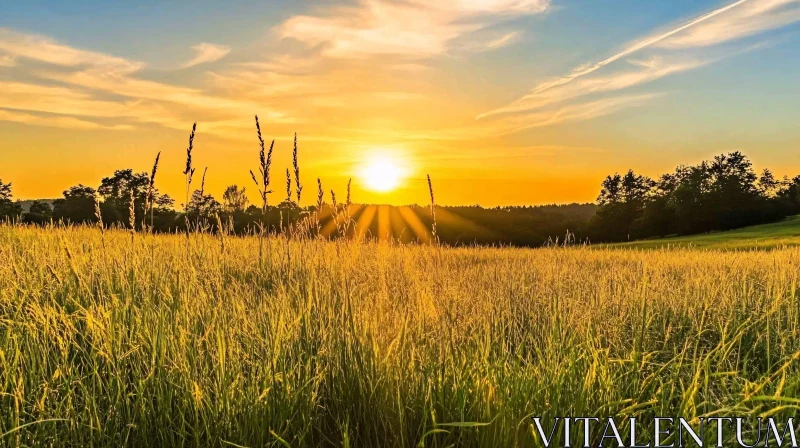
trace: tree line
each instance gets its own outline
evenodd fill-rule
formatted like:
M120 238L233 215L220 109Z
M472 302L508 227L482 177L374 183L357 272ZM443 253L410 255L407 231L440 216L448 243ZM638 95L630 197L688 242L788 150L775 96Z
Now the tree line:
M483 208L479 206L436 206L436 237L444 244L498 244L520 246L537 246L557 242L609 242L717 231L776 221L800 212L800 177L776 179L768 169L757 175L749 159L740 152L731 152L693 166L681 166L655 180L629 170L625 175L613 174L603 180L596 204L579 204ZM338 205L334 196L325 202L321 182L316 205L301 207L294 201L288 183L286 199L276 205L252 206L246 188L235 185L227 187L219 200L204 189L204 182L188 196L188 204L179 212L172 198L152 186L152 174L123 168L102 179L98 188L78 185L65 190L62 197L53 201L34 201L24 210L21 202L12 200L12 184L0 182L0 217L40 225L52 222L68 224L96 224L101 220L104 227L119 227L151 230L155 232L181 232L193 227L213 232L222 224L229 233L243 234L265 228L272 232L285 232L306 217L314 216L318 232L327 236L357 236L394 239L406 242L424 240L423 231L433 229L433 219L429 208L414 205L403 207L355 205L347 201ZM347 226L329 224L347 221Z
M202 188L193 191L182 211L176 210L174 199L155 188L150 190L150 176L146 172L137 173L130 169L122 169L103 179L97 188L84 185L73 186L63 192L63 197L52 201L26 201L27 211L19 201L13 202L11 195L11 184L0 183L0 218L19 220L29 224L43 225L51 223L96 225L101 219L103 226L159 232L183 232L189 227L215 232L221 223L227 232L235 234L254 233L263 227L274 233L285 231L310 215L317 219L318 231L328 236L361 236L365 238L390 238L404 242L423 241L434 224L429 207L415 205L401 206L350 204L349 199L337 205L335 197L325 200L320 189L317 204L301 207L288 195L281 203L264 207L250 204L247 188L229 185L218 199ZM453 245L474 244L498 244L522 246L538 246L584 228L597 207L593 204L552 205L485 208L478 206L437 206L437 237L440 242ZM347 220L351 225L330 227L336 214L339 221ZM147 206L148 193L152 195L152 207Z
M685 235L727 230L752 225L777 221L800 212L800 177L776 179L770 170L766 169L759 175L754 170L748 157L738 151L720 155L692 166L678 166L673 173L664 174L655 180L630 170L624 175L616 174L607 176L603 181L598 199L599 208L588 223L587 235L595 241L620 241L674 235Z

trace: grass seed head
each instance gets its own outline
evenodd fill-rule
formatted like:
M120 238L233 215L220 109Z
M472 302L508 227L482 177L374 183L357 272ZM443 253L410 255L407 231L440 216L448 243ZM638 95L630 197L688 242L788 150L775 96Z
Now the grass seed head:
M303 187L300 182L300 170L298 160L298 153L297 136L297 132L294 135L293 157L293 161L295 180L296 185L297 203L299 207Z
M321 181L318 177L318 185L317 206L317 210L321 210L323 203L324 196L324 192L322 186Z
M286 172L286 187L287 199L287 203L291 203L292 199L291 190L291 178L290 171L287 167Z

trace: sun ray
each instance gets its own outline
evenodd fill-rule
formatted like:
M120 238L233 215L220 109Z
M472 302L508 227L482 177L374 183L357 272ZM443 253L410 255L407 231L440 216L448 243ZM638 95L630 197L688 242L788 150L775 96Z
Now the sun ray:
M378 237L380 241L388 241L391 235L390 210L389 205L378 205Z
M356 225L356 238L360 240L364 239L369 231L377 211L377 207L373 205L370 205L365 207L358 218Z
M431 235L428 229L415 213L407 206L398 207L399 212L407 226L421 243L426 243L430 242Z

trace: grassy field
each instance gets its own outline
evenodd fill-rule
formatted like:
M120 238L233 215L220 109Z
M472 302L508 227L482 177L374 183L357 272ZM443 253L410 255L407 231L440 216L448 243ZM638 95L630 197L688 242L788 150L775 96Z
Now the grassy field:
M612 247L652 249L651 248L681 247L731 250L772 249L784 247L800 246L800 216L794 216L780 222L747 227L729 231L681 237L666 238L643 240L612 245Z
M800 248L742 252L681 249L642 251L588 248L503 249L461 248L269 238L264 243L266 258L259 260L259 238L220 238L210 235L145 235L78 227L41 229L1 225L0 240L0 446L248 446L349 446L358 447L537 446L530 416L651 416L768 415L785 418L797 414L800 391L800 306L797 288Z

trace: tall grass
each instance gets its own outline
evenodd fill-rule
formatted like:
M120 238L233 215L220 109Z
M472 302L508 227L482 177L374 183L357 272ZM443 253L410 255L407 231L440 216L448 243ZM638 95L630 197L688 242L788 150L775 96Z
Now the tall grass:
M299 208L300 206L301 195L303 187L300 180L300 169L298 159L298 152L297 135L295 132L294 136L293 153L293 164L295 179L296 186L297 204Z
M190 237L191 227L188 212L190 201L190 195L191 185L195 169L193 166L193 159L192 154L194 145L194 141L197 125L196 121L192 127L186 152L186 163L184 172L186 192L184 207L186 230L186 237L188 242Z
M438 242L436 225L435 204L434 191L429 173L427 176L427 180L430 197L430 211L432 219L431 238L431 242Z
M536 446L530 416L682 416L690 418L717 414L790 416L796 413L800 384L800 309L797 290L800 249L747 252L676 250L632 251L583 247L534 249L450 248L270 236L269 263L258 263L257 239L197 234L188 244L176 234L129 239L121 228L102 231L91 227L40 228L0 225L0 402L0 446L361 446ZM637 432L653 434L641 419Z
M154 162L149 180L146 197L143 221L143 230L146 226L146 216L149 208L150 214L150 227L152 232L154 225L154 206L155 196L154 198L155 190L155 179L160 159L161 153L159 150Z
M190 192L192 180L195 169L193 166L193 159L192 154L194 146L194 140L196 131L197 123L193 123L192 131L190 133L188 146L186 152L186 163L184 172L186 183L186 201L184 205L184 209L188 208L190 196Z
M268 220L267 208L268 206L268 194L273 192L269 189L270 183L270 173L272 157L274 146L274 140L272 140L268 152L265 151L265 143L262 134L258 116L255 114L255 121L257 132L257 136L259 143L259 172L260 176L258 179L252 169L250 172L252 179L259 190L259 194L262 200L262 218L266 215ZM263 263L264 256L263 249L264 236L270 232L268 221L265 229L260 222L259 243L259 264Z

